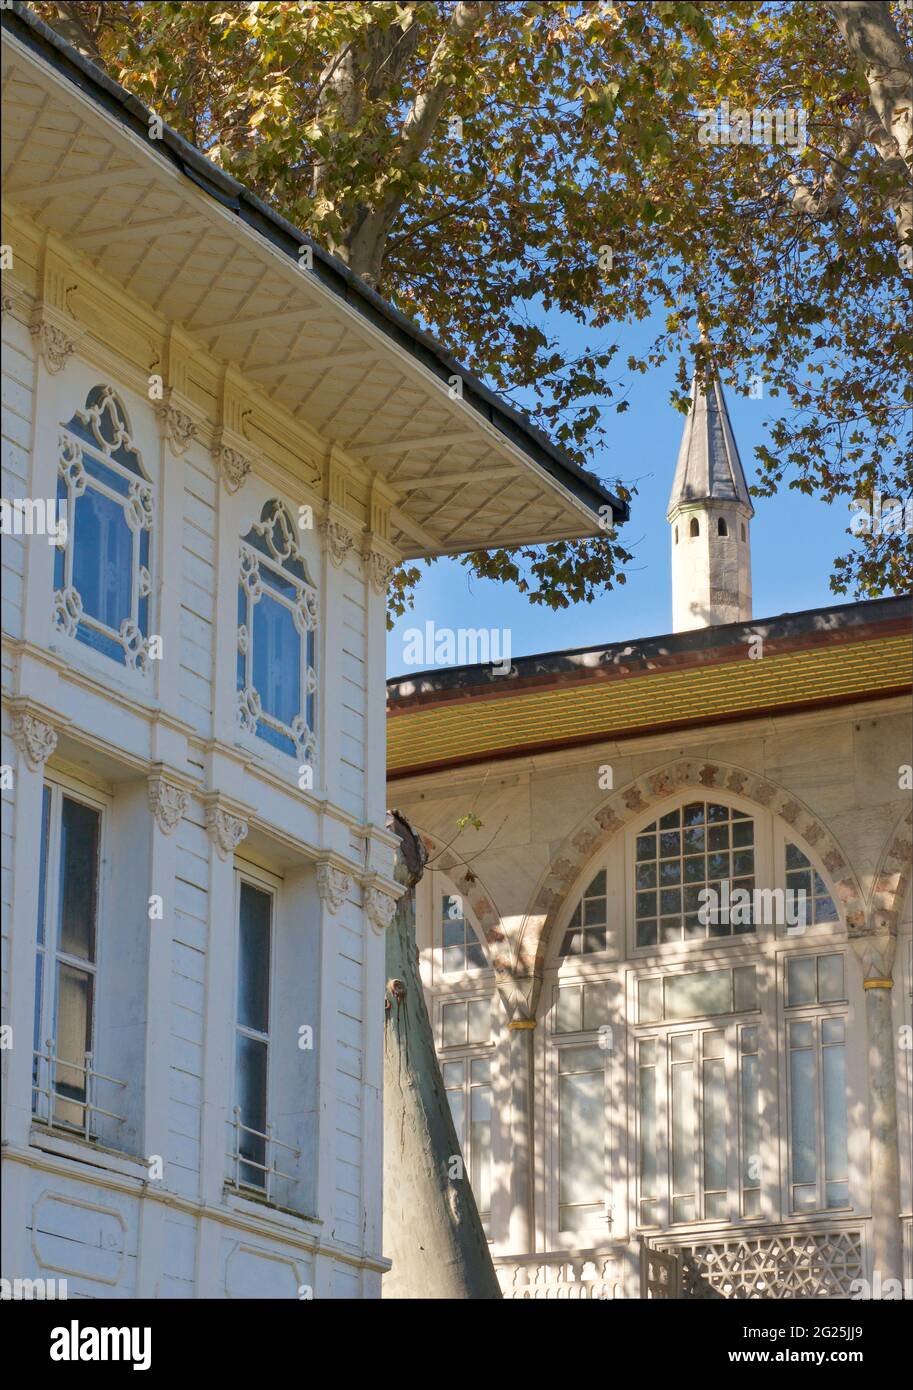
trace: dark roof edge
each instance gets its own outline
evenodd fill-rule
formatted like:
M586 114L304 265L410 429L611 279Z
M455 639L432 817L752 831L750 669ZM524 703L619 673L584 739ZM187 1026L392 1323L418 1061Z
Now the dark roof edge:
M775 615L770 617L603 645L543 653L512 659L510 676L492 675L492 664L427 669L387 680L388 697L393 700L488 686L507 692L513 679L581 671L581 664L574 659L589 656L596 658L589 665L590 670L606 669L622 658L626 661L732 647L757 637L772 640L833 631L913 617L913 595L900 595ZM400 686L414 687L401 695Z
M561 450L540 431L458 363L437 342L358 278L344 263L323 249L166 124L159 146L175 166L204 191L297 263L302 245L313 249L314 272L324 285L444 382L456 374L463 383L463 401L592 512L609 505L616 524L629 519L629 506ZM2 26L137 135L147 138L150 110L60 36L18 0L2 11Z

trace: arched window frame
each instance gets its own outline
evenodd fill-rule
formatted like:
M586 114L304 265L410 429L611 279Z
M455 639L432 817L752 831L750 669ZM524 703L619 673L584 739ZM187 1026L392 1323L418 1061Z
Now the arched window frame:
M430 880L433 933L433 974L435 988L461 987L470 980L494 979L489 949L470 903L449 875L440 870L433 870L429 876ZM464 924L464 941L466 945L466 962L461 970L445 969L444 914L444 902L446 898L459 902L461 919ZM470 962L469 953L472 946L479 948L475 953L485 964Z
M698 517L691 517L689 524L689 538L699 538L700 534L700 523Z
M729 534L729 530L728 523L725 517L721 516L717 518L717 536L720 538L728 538Z
M278 499L270 499L262 509L260 518L240 541L239 558L237 657L238 716L242 729L303 763L313 765L316 757L316 700L318 684L316 669L316 642L318 618L317 590L309 575L306 561L297 544L294 524L288 508ZM299 644L299 686L297 711L288 723L264 707L263 696L254 683L258 606L266 600L290 613Z
M659 1168L661 1225L685 1232L706 1219L737 1227L828 1212L823 1203L800 1213L792 1212L791 1149L785 1145L778 1161L765 1136L772 1122L763 1106L776 1105L780 1118L779 1132L786 1134L791 1102L785 1075L787 1023L808 1017L846 1017L849 1106L864 1093L859 1030L864 1028L858 972L833 879L812 848L790 825L765 808L737 796L710 789L703 795L680 793L642 813L595 855L574 882L549 944L537 1041L546 1093L537 1134L544 1188L542 1216L548 1248L574 1248L613 1240L652 1223L640 1219L638 1048L642 1040L656 1038L658 1077L662 1077L659 1120L666 1147ZM821 877L838 910L838 921L809 925L804 932L788 933L786 924L765 926L755 933L643 950L633 949L633 906L625 887L633 878L634 844L641 829L671 809L699 799L729 805L753 817L755 828L757 886L786 888L786 845L794 842ZM612 1225L598 1223L583 1236L560 1230L558 1092L562 1049L597 1044L600 1028L563 1033L554 1027L558 989L603 982L610 989L609 1028L613 1046L606 1052L604 1145L606 1206L615 1213ZM721 1066L726 1112L725 1215L699 1211L692 1220L673 1221L666 1088L672 1037L695 1038L695 1066L703 1079L705 1066ZM678 1017L664 1011L655 1023L640 1017L639 986L642 981L749 967L755 966L756 995L739 989L727 1010ZM602 867L619 888L608 918L617 925L620 953L597 958L559 957L559 944L579 894ZM815 956L842 955L846 982L845 997L795 1009L787 1006L785 987L789 961L800 955ZM754 1058L765 1166L760 1185L750 1183L741 1158L746 1139L742 1092L745 1057ZM850 1127L850 1173L862 1171L860 1139ZM626 938L616 917L625 903L631 935ZM705 1036L721 1043L721 1052L704 1054ZM851 1176L850 1202L865 1197Z
M155 513L155 490L133 441L129 418L121 400L112 387L101 382L89 391L85 403L60 430L58 454L57 503L67 525L56 547L54 566L53 624L56 632L79 641L132 670L148 673L150 658L150 609L152 589L152 531ZM88 610L75 581L81 543L88 530L79 501L95 495L98 505L119 507L132 538L127 612L116 628ZM105 591L110 595L110 580L106 575Z

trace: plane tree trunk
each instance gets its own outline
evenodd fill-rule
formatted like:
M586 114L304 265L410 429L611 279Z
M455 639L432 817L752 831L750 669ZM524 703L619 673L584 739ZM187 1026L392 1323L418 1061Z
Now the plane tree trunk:
M415 932L415 889L427 862L424 846L407 822L394 811L387 825L400 838L396 876L406 887L387 932L384 1069L384 1252L394 1263L383 1282L384 1297L497 1298L502 1297L446 1097L420 978Z

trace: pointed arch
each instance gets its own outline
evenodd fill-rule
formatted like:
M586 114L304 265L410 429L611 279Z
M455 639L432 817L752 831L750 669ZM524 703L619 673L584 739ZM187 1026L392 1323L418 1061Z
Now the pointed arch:
M881 854L873 881L869 907L869 918L872 927L896 932L910 883L913 854L913 808L900 815L888 837Z
M785 821L812 848L832 878L834 890L850 933L865 928L867 917L863 895L851 864L834 836L808 806L792 793L761 775L733 765L683 758L647 773L612 794L568 835L544 874L521 927L516 956L522 968L541 976L548 944L571 886L592 858L630 822L679 791L691 789L703 794L730 791Z

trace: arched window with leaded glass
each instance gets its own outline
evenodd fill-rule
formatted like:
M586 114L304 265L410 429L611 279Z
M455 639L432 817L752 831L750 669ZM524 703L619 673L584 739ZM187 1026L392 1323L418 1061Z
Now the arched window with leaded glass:
M276 499L264 505L261 515L241 541L238 598L237 679L239 717L242 727L277 749L311 765L316 755L316 656L317 594L296 541L296 531L288 509Z
M99 384L90 391L85 403L61 429L58 457L57 507L65 524L60 530L55 559L53 616L56 630L80 641L130 669L147 670L150 658L151 536L154 514L154 490L134 443L125 407L110 386Z

